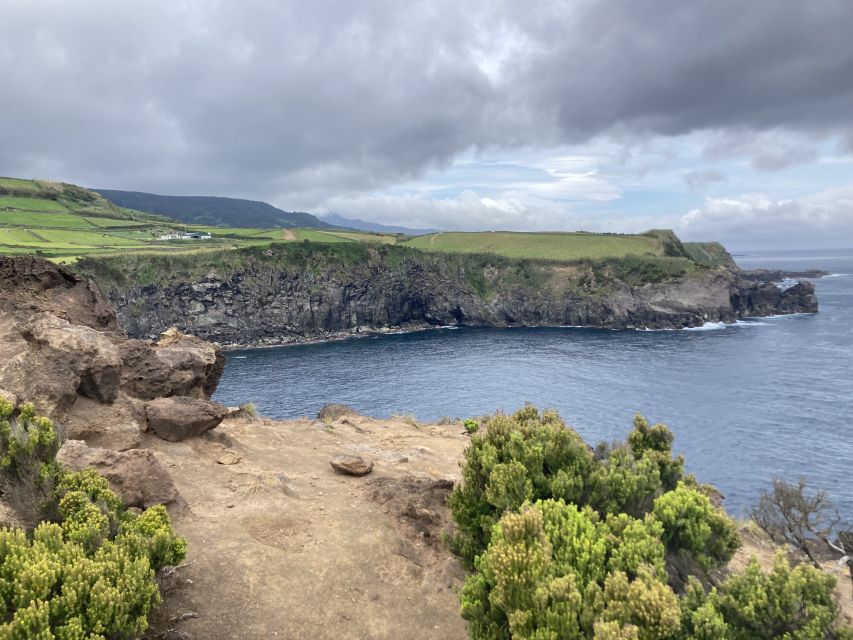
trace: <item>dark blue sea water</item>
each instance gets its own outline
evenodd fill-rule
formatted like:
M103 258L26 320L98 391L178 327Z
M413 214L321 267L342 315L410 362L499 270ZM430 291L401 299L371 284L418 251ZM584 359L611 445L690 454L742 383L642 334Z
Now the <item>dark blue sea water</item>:
M814 486L828 490L847 519L853 519L853 249L828 252L747 253L736 258L743 268L822 269L838 274L816 281L821 313L764 319L726 326L711 325L699 330L646 332L579 329L449 329L300 346L231 352L215 400L232 405L252 400L263 414L277 418L312 416L326 403L340 401L370 415L413 414L422 420L480 415L497 409L511 411L529 401L541 407L553 407L590 442L622 438L630 428L634 411L670 426L676 433L675 448L686 455L688 470L723 490L730 512L744 513L775 474L792 480L803 475Z

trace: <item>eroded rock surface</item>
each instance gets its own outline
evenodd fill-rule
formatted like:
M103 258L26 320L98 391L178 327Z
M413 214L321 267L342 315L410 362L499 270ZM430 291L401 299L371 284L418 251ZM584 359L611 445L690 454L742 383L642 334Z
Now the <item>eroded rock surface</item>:
M145 449L132 449L120 452L87 446L85 442L77 440L67 440L60 449L57 455L57 461L74 471L79 471L89 468L95 469L109 481L111 487L127 506L146 508L158 504L169 504L178 500L178 493L170 476L159 462L152 451Z

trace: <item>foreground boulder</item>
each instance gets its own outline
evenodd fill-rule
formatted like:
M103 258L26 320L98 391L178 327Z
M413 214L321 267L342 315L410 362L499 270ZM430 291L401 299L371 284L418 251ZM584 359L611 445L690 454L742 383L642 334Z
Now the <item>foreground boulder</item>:
M94 469L108 480L112 489L127 506L146 508L154 505L174 503L178 498L178 493L169 474L162 466L151 451L146 449L133 449L121 452L105 449L88 447L84 442L77 440L67 440L61 447L56 457L58 461L75 472L90 468Z
M332 459L330 463L332 467L337 473L359 477L364 476L372 472L374 466L373 462L360 456L352 455L340 455Z
M173 442L181 441L191 437L197 437L219 425L229 412L227 407L218 403L206 400L181 396L164 398L157 398L146 403L145 410L148 427L156 433L162 439Z

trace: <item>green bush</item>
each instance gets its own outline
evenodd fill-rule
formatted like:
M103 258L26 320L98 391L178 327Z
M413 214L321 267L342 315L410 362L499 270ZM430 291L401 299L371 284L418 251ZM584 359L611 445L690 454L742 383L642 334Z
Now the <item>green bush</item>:
M449 503L457 528L450 545L467 563L472 564L475 556L485 550L493 528L505 511L518 509L526 501L555 498L579 504L585 490L585 482L594 462L592 452L575 432L567 428L556 412L546 411L541 414L533 407L528 406L511 416L496 414L472 438L462 465L463 481L450 496Z
M660 496L654 503L653 514L663 526L664 532L663 540L670 549L686 549L705 571L730 560L739 546L739 540L735 525L723 511L714 506L707 496L681 483L676 489Z
M674 489L683 474L683 458L673 458L671 452L672 434L662 425L651 426L638 414L627 444L601 451L598 457L576 432L568 428L555 411L539 412L534 406L527 406L512 415L495 414L473 438L462 463L463 482L452 493L449 502L457 527L450 546L469 564L486 548L493 527L505 511L518 510L525 501L559 499L582 506L589 505L602 514L625 513L639 518L650 511L656 498L665 491Z
M595 453L552 412L541 413L529 406L511 416L496 414L472 440L462 465L463 482L448 499L458 530L452 541L457 552L474 567L461 592L462 616L468 621L470 637L475 640L560 640L571 638L609 640L852 640L853 629L836 628L835 578L805 564L792 569L781 555L766 574L754 559L744 572L733 574L708 593L693 575L680 595L668 583L673 560L685 553L694 560L692 571L699 575L730 560L740 543L735 526L722 509L716 507L692 478L683 476L683 460L671 455L672 433L660 424L652 426L638 415L625 444L598 448Z
M92 470L74 473L61 472L54 494L52 507L57 521L40 523L30 536L18 529L0 528L0 639L35 638L67 640L132 638L146 631L148 614L161 601L154 573L163 566L180 563L186 553L186 542L174 534L164 507L158 506L147 510L138 516L126 510L104 479Z
M686 637L701 640L768 640L775 639L798 640L842 640L850 637L853 632L850 628L835 628L837 609L833 591L836 582L833 576L804 563L792 568L781 552L777 556L771 570L765 573L754 558L744 571L732 575L707 595L697 581L692 580L682 600L682 610Z
M520 640L605 637L669 638L680 629L680 612L677 598L664 581L664 547L660 540L660 525L651 517L639 521L623 514L602 520L589 506L582 509L562 501L546 500L524 508L518 513L507 513L495 527L489 548L476 561L476 572L466 581L462 594L462 614L469 622L470 636L476 640ZM638 636L623 635L626 629L636 629Z
M0 471L9 481L19 481L32 477L42 482L55 471L54 459L60 443L53 425L48 418L36 415L35 406L30 403L22 403L17 407L0 397Z

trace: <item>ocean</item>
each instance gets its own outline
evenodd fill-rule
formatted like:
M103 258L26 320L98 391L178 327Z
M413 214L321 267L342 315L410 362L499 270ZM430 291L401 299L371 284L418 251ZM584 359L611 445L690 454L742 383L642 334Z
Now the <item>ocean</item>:
M590 443L625 438L636 411L653 421L666 423L675 433L675 450L685 455L687 469L702 481L714 484L725 494L727 509L735 515L745 515L774 475L793 481L804 476L811 486L828 491L845 520L853 521L853 250L745 253L735 257L742 268L825 269L833 274L816 281L820 313L745 320L734 325L708 324L699 329L676 331L618 331L587 329L439 329L415 333L366 337L336 342L228 352L226 369L214 399L229 406L252 401L262 414L278 419L312 416L327 402L346 403L363 413L379 417L405 413L426 421L513 410L528 402L555 409Z

